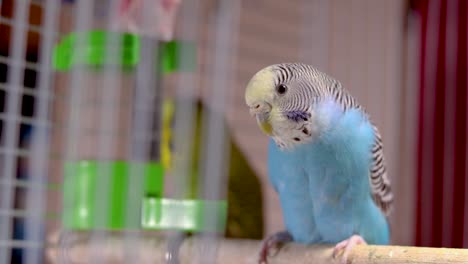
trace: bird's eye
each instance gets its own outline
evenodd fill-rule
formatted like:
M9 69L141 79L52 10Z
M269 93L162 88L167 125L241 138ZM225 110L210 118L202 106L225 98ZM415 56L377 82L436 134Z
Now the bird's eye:
M287 86L283 84L279 84L276 88L277 92L280 94L285 94L287 90Z

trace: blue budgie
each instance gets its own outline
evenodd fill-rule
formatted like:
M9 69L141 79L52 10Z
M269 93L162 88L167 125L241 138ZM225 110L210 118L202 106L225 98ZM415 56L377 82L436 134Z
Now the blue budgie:
M293 241L306 244L335 243L334 255L342 251L341 261L345 263L353 246L357 244L389 244L390 233L387 217L392 205L393 197L385 166L382 141L377 128L370 121L365 111L349 93L343 88L340 82L308 65L297 63L284 63L269 66L257 72L247 85L245 96L246 102L262 131L270 137L268 165L270 180L280 199L286 230L275 234L264 240L260 254L260 262L266 262L270 251L279 247L283 243Z

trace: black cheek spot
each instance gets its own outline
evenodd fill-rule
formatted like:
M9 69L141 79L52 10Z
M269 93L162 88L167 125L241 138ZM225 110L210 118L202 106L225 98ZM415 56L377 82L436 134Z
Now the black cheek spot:
M304 128L302 131L304 134L309 135L309 132L307 128Z
M296 137L293 138L294 140L299 142L300 140L300 138Z

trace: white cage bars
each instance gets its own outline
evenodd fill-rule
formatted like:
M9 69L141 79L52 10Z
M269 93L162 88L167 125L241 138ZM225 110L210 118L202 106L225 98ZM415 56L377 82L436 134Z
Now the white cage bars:
M2 12L2 37L9 41L6 52L1 57L3 79L1 84L2 98L1 126L0 229L0 263L42 263L46 246L46 237L59 228L61 210L67 206L61 202L65 162L96 161L99 175L91 204L96 207L96 212L107 210L112 183L115 179L102 176L114 172L115 167L105 165L106 162L122 162L131 164L125 168L131 176L143 174L140 164L159 160L160 122L162 107L162 88L160 82L158 58L159 41L154 35L138 38L139 63L131 70L113 66L113 56L126 48L117 34L108 34L98 56L102 57L102 68L75 67L71 70L54 73L52 65L57 69L57 62L53 61L58 44L69 34L77 33L71 51L77 53L78 60L88 52L79 48L96 40L95 35L78 33L99 29L108 32L115 31L120 1L33 1L0 1ZM207 67L208 72L215 77L207 87L211 94L209 101L215 112L223 113L229 104L229 86L224 83L232 74L232 52L238 16L238 2L218 1L218 13L211 18L214 26L212 67ZM180 153L174 160L173 192L164 194L174 198L185 198L189 183L185 178L189 169L191 136L194 132L193 116L199 81L192 72L182 75L175 93L185 98L176 113L173 132L175 153ZM203 117L204 131L204 158L201 167L204 177L199 177L201 197L213 200L225 200L224 160L226 156L225 131L223 115L209 114ZM141 201L130 198L143 195L144 178L135 176L127 182L127 193L122 193L124 202L119 206L126 208L123 222L131 229L130 220L141 214ZM191 0L181 7L179 27L184 39L196 43L199 37L199 3ZM141 8L141 23L159 28L153 17L157 9ZM138 231L125 234L127 261L132 257L132 244L142 234ZM31 36L37 38L37 58L24 57L30 50ZM219 215L206 210L203 217L206 222L216 223ZM91 244L102 239L105 233L90 230ZM189 54L182 48L177 64L183 68ZM94 225L107 224L106 215L94 218ZM92 251L96 263L100 263L100 251ZM140 1L144 7L157 7L150 1ZM213 243L214 236L203 236L206 243ZM40 13L38 20L31 25L38 8ZM201 257L208 262L213 253ZM72 186L69 192L75 192L78 186Z
M51 48L56 36L53 26L56 22L56 10L57 4L49 1L42 28L38 27L30 28L35 32L27 35L29 26L28 18L30 9L38 8L39 3L30 3L26 1L18 1L11 9L15 15L8 18L3 17L5 4L2 0L2 35L6 39L7 32L10 38L9 52L2 56L4 78L3 100L1 150L1 202L0 263L7 263L19 261L18 255L22 252L31 263L42 258L42 254L44 230L40 226L44 224L47 214L44 205L46 191L50 190L45 177L48 153L47 132L50 127L49 106L51 78L50 63ZM27 47L27 38L42 33L40 49L40 63L27 63L26 53ZM29 131L30 140L36 143L27 145L19 138L33 127L36 129L34 135ZM26 178L24 172L26 159L29 164L28 170L38 172L35 178ZM37 100L33 108L33 100ZM37 73L37 78L31 75ZM29 107L28 111L21 110Z

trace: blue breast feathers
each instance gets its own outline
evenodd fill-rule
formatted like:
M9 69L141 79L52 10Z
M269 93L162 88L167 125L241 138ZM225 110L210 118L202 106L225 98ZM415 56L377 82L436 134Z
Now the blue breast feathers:
M328 101L316 107L314 113L318 123L326 127L314 141L306 144L300 144L291 150L281 151L271 140L269 148L269 177L280 198L286 227L297 242L306 243L335 243L348 238L354 234L359 234L370 244L387 244L389 240L388 224L383 214L372 200L369 179L369 170L371 162L371 149L374 139L373 129L365 114L358 110L350 110L343 112L338 105Z

